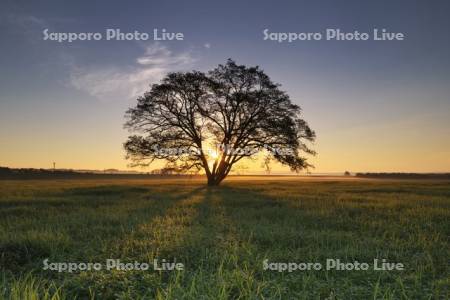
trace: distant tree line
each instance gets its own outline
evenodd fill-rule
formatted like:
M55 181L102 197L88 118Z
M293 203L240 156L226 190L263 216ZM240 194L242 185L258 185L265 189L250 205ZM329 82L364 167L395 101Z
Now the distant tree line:
M59 170L41 169L25 168L15 169L17 168L0 167L0 180L12 180L35 179L87 179L108 178L112 178L116 179L125 178L129 179L134 178L138 179L141 178L146 178L164 175L171 175L169 174L132 174L89 172L73 170Z
M369 178L382 178L403 179L450 179L450 173L356 173L356 177Z
M7 179L35 177L53 177L57 176L64 177L77 175L81 175L81 173L77 173L71 170L54 170L42 169L24 168L16 169L14 168L0 167L0 179Z

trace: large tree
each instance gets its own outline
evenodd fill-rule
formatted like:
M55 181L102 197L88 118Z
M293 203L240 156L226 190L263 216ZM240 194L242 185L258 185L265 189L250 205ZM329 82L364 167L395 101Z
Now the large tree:
M311 166L302 154L316 154L307 145L315 139L315 133L301 117L301 107L292 103L288 95L283 91L258 67L247 67L228 60L225 65L221 65L206 74L198 71L182 73L169 73L160 83L151 85L151 90L137 99L137 105L127 111L125 127L136 134L130 135L124 146L128 157L136 165L147 165L156 160L165 160L169 167L182 171L196 170L204 170L210 185L218 185L230 172L235 164L242 159L263 151L266 161L275 160L297 172Z

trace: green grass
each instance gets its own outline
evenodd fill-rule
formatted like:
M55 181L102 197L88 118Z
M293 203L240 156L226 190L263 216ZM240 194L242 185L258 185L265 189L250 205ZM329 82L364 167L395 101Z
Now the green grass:
M206 188L199 180L108 180L0 181L0 299L141 299L441 299L449 299L450 183L445 181L319 180L255 180L250 178L246 180L230 180L218 188ZM185 271L92 271L65 273L43 270L43 261L46 257L52 262L102 262L111 257L127 262L147 262L155 258L175 259L185 265ZM333 270L282 272L263 270L263 259L275 262L324 262L328 258L338 258L346 262L372 262L375 257L405 264L405 271L339 271Z

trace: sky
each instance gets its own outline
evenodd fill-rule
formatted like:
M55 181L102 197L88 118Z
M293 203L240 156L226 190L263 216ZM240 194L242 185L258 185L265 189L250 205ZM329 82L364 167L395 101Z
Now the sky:
M136 103L136 98L169 72L194 70L207 71L231 58L238 63L250 66L259 65L303 110L303 117L317 133L317 139L313 147L319 154L310 160L315 166L314 172L450 172L450 34L449 1L244 1L7 1L0 3L0 166L17 167L50 168L56 163L57 168L92 169L130 169L122 145L129 133L123 127L125 111ZM404 34L404 41L337 41L333 40L280 42L264 38L263 32L323 32L329 28L349 32L371 32L376 28ZM109 28L150 33L148 41L99 40L64 42L44 39L44 31L56 33L104 32ZM153 41L153 29L184 33L183 41ZM275 166L273 171L286 172L285 168ZM252 162L251 167L258 171L259 165Z

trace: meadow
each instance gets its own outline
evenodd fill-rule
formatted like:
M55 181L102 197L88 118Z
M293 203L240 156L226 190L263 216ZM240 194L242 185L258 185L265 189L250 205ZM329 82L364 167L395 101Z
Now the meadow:
M450 282L449 262L450 256L450 182L431 180L395 180L319 178L303 179L274 177L260 178L245 177L226 180L221 187L208 188L198 179L106 180L0 180L0 299L162 299L448 299ZM56 262L104 262L108 259L119 259L124 262L151 262L155 259L182 262L186 268L180 271L136 270L100 270L61 272L43 269L43 261ZM291 272L264 269L264 262L319 262L323 264L329 258L349 262L372 262L376 258L404 264L404 271L354 270L298 270Z

